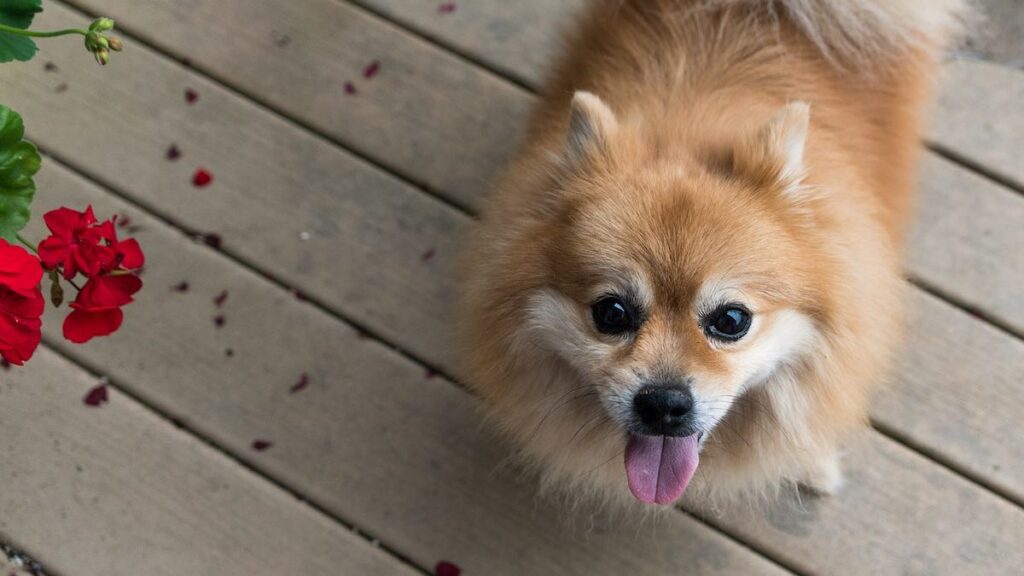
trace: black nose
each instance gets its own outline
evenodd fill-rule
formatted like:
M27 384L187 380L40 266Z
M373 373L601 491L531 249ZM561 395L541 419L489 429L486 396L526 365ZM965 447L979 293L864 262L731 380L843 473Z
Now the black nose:
M642 388L634 397L634 409L642 425L642 431L647 434L673 436L683 436L692 433L691 426L691 413L694 402L693 397L688 388L660 385L653 385Z

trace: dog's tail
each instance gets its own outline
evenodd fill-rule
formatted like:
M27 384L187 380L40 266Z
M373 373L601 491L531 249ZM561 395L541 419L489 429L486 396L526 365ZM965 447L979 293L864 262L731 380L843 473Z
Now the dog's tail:
M753 1L764 4L777 15L781 13L806 35L827 57L846 65L855 65L878 61L879 57L919 47L934 53L945 48L959 36L968 19L968 0L737 0L741 3Z

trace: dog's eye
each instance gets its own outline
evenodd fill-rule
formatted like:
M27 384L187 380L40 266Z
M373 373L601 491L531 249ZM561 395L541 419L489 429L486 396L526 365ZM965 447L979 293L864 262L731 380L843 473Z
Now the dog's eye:
M730 342L740 340L747 332L751 324L752 314L746 309L738 305L725 305L718 308L705 319L705 330L712 337Z
M636 330L636 318L631 306L618 297L614 296L605 296L594 303L591 308L594 321L597 328L601 333L614 335Z

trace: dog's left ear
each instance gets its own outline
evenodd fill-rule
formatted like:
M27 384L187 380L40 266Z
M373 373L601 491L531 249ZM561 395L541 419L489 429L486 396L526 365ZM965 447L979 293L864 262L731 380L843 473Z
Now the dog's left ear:
M805 175L804 153L809 125L810 107L806 102L797 101L787 104L774 114L770 120L758 130L741 141L734 151L733 166L736 171L754 179L764 185L777 187L788 193L796 193Z
M597 96L587 91L576 91L573 96L571 103L569 126L565 144L565 159L570 166L577 167L585 164L593 155L601 152L607 148L610 139L619 125L613 111Z

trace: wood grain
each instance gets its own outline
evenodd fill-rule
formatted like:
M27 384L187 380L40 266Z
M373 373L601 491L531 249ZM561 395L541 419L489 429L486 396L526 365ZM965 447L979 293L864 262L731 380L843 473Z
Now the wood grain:
M573 17L586 2L582 0L522 0L513 2L493 1L454 2L455 9L449 13L439 11L436 3L419 0L355 0L351 2L462 54L522 84L535 87L539 84L549 64L560 48L559 31L572 23Z
M986 171L1024 191L1024 162L1021 158L1021 152L1024 148L1024 115L1021 110L1024 99L1024 71L975 60L955 60L948 63L941 79L939 94L928 139L937 147Z
M910 293L911 319L893 377L893 385L881 394L872 411L873 420L888 433L984 481L1020 504L1024 502L1024 428L1015 424L1024 412L1024 388L1019 384L1024 368L1024 343L928 294L919 291Z
M841 496L833 499L783 498L763 511L739 510L718 522L757 547L769 547L780 558L802 573L838 576L872 574L898 574L910 576L1016 574L1024 563L1024 550L1018 545L1024 538L1024 517L1018 507L979 491L976 487L897 444L869 434L845 456L849 474ZM979 538L968 535L987 534Z
M1024 209L1024 197L981 176L967 171L947 160L935 155L927 155L921 169L920 196L915 226L912 231L907 267L910 274L972 309L977 310L1007 326L1019 336L1024 335L1024 299L1021 288L1024 284Z
M505 158L514 150L520 118L528 105L520 90L497 77L484 74L436 46L411 37L394 26L338 0L305 0L298 2L223 0L216 2L153 0L142 3L130 1L80 4L115 16L125 27L169 53L188 58L192 64L226 79L247 94L259 94L260 99L385 167L460 204L468 204ZM364 77L365 70L376 61L379 72L370 79ZM496 102L508 108L502 115L492 113ZM351 83L358 93L347 95L344 84Z
M28 548L45 567L59 574L90 576L178 576L185 574L251 575L256 574L382 574L411 576L415 572L364 540L166 422L112 389L109 403L98 408L87 407L81 400L98 381L46 349L39 349L28 366L4 372L0 385L0 417L5 431L0 436L3 494L0 498L0 540L10 540Z

